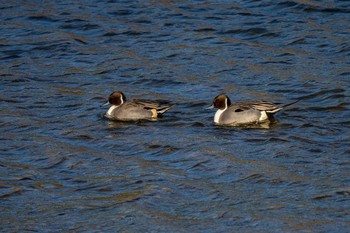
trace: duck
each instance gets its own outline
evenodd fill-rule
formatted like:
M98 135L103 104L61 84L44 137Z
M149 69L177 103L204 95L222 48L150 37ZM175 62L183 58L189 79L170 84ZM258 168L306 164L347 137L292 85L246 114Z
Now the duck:
M236 126L248 124L258 124L266 122L272 122L274 119L273 115L288 106L293 104L299 101L297 101L283 105L275 104L271 102L264 101L250 102L240 102L232 104L230 98L225 94L220 94L213 99L213 104L207 109L213 108L217 108L214 118L214 123L218 125L227 125Z
M111 105L110 107L104 116L109 119L113 120L126 121L149 120L155 120L159 118L167 111L175 105L175 104L166 105L156 102L144 100L137 100L127 101L126 96L120 91L115 91L109 95L108 101L105 105Z

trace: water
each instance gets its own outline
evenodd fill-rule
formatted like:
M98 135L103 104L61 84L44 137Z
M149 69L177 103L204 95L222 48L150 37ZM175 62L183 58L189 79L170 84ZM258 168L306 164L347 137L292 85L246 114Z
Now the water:
M1 231L6 232L211 232L349 232L350 224L349 134L350 104L349 78L350 74L350 5L348 1L313 1L305 0L283 1L88 1L34 1L26 2L4 1L0 3L1 92L0 99L0 144L1 148L0 169ZM217 127L212 123L214 112L203 109L221 92L227 93L233 102L247 100L263 100L286 103L299 98L300 102L279 113L270 128L237 128ZM110 93L117 90L123 91L129 99L136 98L170 101L177 104L158 122L112 123L101 116L108 110L100 107Z

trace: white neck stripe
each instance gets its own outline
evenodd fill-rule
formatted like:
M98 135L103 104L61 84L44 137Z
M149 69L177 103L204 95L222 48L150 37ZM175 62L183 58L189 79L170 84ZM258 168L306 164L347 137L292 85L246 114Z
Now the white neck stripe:
M109 108L109 109L106 114L108 116L106 117L111 116L112 116L112 114L113 110L117 108L119 106L113 105Z
M219 119L220 119L222 113L228 108L227 103L227 97L225 100L225 108L223 110L219 109L217 111L214 117L214 121L215 123L219 123Z

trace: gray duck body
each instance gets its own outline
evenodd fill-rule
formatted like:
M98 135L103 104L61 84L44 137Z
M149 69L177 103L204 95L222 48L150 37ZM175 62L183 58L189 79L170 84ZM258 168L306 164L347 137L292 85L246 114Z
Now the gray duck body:
M228 96L223 94L222 94L215 97L213 101L213 107L219 108L218 109L214 117L214 123L221 125L235 125L250 124L254 123L257 124L262 123L273 120L273 114L281 110L286 106L291 105L289 104L283 106L275 104L271 102L260 101L256 102L244 102L232 104Z
M127 101L125 96L122 92L118 91L119 92L113 92L109 97L108 102L112 105L109 109L105 115L108 118L114 120L128 121L145 119L150 120L154 120L161 116L165 112L170 109L174 105L163 105L159 103L150 101L135 100L131 101Z

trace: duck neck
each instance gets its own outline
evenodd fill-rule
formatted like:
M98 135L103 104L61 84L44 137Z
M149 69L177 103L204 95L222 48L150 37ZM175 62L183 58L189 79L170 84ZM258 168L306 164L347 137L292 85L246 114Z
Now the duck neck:
M107 116L111 116L113 111L115 111L113 110L117 108L120 106L112 105L107 112L106 116L107 114Z
M227 101L227 99L225 99L225 108L223 109L218 109L216 113L215 112L214 121L215 123L219 123L220 118L222 113L228 108Z
M214 119L215 124L216 123L219 123L219 120L221 115L226 109L226 108L222 110L220 109L219 108L215 114Z

